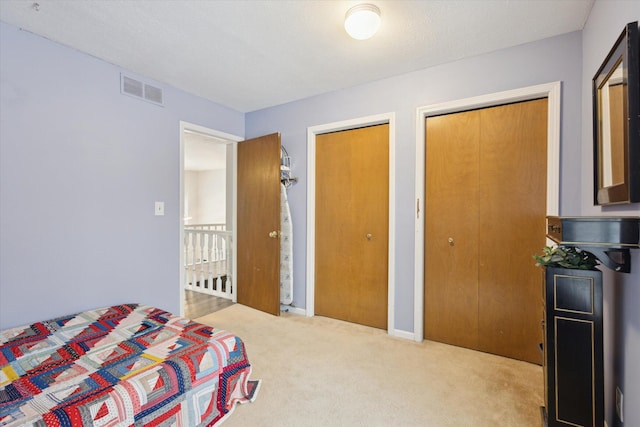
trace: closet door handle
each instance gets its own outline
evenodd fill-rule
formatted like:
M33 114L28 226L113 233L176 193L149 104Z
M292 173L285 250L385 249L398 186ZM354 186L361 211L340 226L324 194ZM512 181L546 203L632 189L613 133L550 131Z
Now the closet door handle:
M278 231L270 231L272 232L268 232L270 233L268 234L270 238L274 238L274 239L278 237Z
M370 240L371 240L372 236L372 234L368 233L366 236L367 239Z

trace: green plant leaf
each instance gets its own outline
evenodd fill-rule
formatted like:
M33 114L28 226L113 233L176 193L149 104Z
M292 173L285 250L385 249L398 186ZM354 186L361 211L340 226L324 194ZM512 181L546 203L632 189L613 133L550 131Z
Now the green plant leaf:
M573 269L577 269L590 270L595 268L598 264L596 257L592 254L586 251L573 247L566 246L568 247L561 246L555 247L545 246L542 250L542 255L534 254L533 257L536 261L536 266L553 267L561 267Z

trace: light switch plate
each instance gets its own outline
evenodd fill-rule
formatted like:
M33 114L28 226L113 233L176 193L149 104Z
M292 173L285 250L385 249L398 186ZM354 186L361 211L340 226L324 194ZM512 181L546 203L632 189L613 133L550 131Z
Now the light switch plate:
M155 215L158 216L163 216L164 214L164 202L158 201L156 201L155 204Z

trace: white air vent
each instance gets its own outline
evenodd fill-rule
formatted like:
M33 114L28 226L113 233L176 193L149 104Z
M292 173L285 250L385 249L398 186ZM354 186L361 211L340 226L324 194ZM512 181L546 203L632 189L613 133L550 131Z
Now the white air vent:
M163 94L162 89L148 84L125 75L121 73L121 93L145 100L158 105L163 106Z

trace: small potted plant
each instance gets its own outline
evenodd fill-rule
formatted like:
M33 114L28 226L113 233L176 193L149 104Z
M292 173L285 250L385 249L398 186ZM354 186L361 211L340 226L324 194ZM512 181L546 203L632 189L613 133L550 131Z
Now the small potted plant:
M547 246L542 249L542 254L536 254L532 256L536 261L536 266L551 267L556 267L572 269L593 270L598 264L596 257L592 254L586 251L573 247L567 247L563 246L553 247Z

